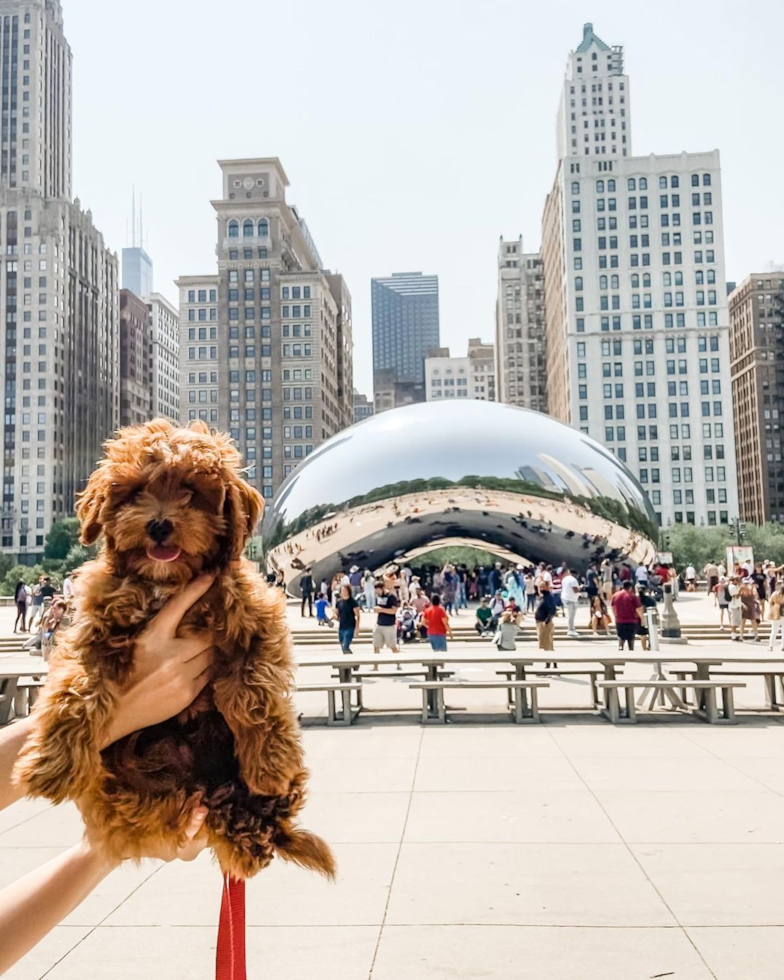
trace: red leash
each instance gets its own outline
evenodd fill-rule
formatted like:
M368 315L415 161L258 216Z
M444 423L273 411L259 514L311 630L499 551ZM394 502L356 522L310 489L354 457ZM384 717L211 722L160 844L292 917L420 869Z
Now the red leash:
M217 947L216 966L216 980L246 980L245 917L245 881L231 878L227 873L224 878Z

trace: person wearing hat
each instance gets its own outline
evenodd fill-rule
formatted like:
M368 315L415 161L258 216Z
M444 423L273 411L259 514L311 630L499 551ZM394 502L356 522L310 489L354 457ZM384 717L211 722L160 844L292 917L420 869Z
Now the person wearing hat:
M501 617L506 608L506 604L501 589L498 589L490 601L490 608L492 616L491 624L494 631L497 627Z

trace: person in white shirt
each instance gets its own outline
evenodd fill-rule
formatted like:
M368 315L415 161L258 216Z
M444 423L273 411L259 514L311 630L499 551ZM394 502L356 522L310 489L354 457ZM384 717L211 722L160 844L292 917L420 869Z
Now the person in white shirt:
M635 578L638 585L647 587L649 580L649 573L647 567L644 565L639 565L635 571Z
M687 586L687 591L692 592L696 590L696 571L693 565L690 565L686 567L685 575Z
M567 636L576 638L579 634L575 630L575 620L579 599L580 589L578 580L573 574L569 568L564 567L561 585L561 600L567 616Z
M68 602L73 595L74 588L70 573L63 580L62 590L63 598Z
M742 621L742 612L743 606L740 594L740 588L738 576L733 576L727 590L730 597L729 608L731 635L731 640L737 642L741 642L740 630Z

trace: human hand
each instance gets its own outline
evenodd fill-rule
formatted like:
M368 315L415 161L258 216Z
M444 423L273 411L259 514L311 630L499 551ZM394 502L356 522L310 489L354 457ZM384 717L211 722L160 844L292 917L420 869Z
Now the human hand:
M175 860L190 862L194 860L208 844L208 837L205 822L208 812L207 808L203 806L197 806L192 812L189 822L184 831L184 838L181 843L173 842L162 843L160 847L148 849L142 857L162 860L168 862Z
M214 576L201 576L192 581L182 592L170 599L139 636L135 643L133 668L127 683L116 695L116 709L103 739L103 748L131 733L174 717L190 705L210 680L213 657L213 636L207 632L180 637L176 633L183 617L194 603L205 594L214 581Z

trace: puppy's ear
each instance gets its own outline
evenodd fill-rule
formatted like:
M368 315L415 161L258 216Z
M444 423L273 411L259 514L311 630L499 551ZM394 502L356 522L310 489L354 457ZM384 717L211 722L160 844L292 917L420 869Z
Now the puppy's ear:
M231 558L235 559L240 557L263 513L264 501L258 491L248 483L238 477L227 486L224 513L227 524L227 534L230 544Z
M108 483L105 471L100 465L91 476L84 491L80 494L76 506L76 514L81 524L80 539L84 545L92 545L100 535L103 525L101 513L108 496Z

